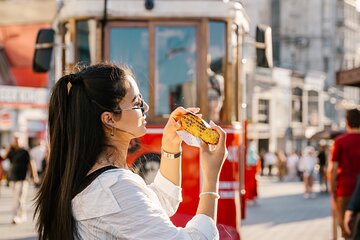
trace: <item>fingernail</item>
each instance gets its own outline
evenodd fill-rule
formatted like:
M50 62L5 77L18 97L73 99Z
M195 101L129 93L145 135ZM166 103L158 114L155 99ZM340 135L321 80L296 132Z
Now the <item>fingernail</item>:
M209 122L211 126L215 126L216 125L211 119L210 122Z

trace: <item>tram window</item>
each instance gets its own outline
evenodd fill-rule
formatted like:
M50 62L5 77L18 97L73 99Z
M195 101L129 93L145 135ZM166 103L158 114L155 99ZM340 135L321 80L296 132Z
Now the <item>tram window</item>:
M91 62L90 56L89 37L89 29L88 22L86 21L77 21L77 27L76 25L77 30L76 39L77 47L76 52L77 50L78 61L84 64L89 65Z
M155 52L156 56L155 91L155 114L158 116L168 116L172 110L179 106L189 107L191 106L195 106L197 102L196 95L196 47L196 29L192 26L157 26L155 32Z
M221 110L223 106L224 96L224 65L226 48L225 42L226 30L226 26L224 22L209 22L209 36L208 63L208 67L207 71L208 75L208 89L209 117L212 121L216 122L220 121Z
M116 63L125 64L129 66L132 70L138 82L139 89L145 101L149 102L148 65L148 53L149 49L148 40L148 29L144 27L114 27L110 29L110 61Z

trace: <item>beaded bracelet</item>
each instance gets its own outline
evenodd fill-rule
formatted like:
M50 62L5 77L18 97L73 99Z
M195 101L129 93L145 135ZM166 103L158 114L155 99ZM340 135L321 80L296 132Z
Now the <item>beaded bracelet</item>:
M199 194L199 198L200 197L204 195L210 195L216 197L217 200L218 198L219 200L220 196L218 193L214 192L202 192Z

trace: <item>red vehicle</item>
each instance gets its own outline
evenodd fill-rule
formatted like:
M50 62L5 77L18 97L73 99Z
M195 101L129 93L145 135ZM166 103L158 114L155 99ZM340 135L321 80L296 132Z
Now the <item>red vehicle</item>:
M221 197L219 201L217 222L221 239L240 239L240 229L241 215L244 215L244 179L245 132L240 105L242 97L241 76L241 55L243 38L248 29L248 22L241 5L234 1L217 1L213 0L195 1L188 0L180 1L165 0L159 1L112 0L106 1L87 1L74 0L64 1L59 10L55 23L55 79L59 78L62 73L72 67L76 61L88 64L106 61L125 63L131 67L137 79L142 96L150 106L147 119L148 132L144 137L133 140L129 149L128 162L147 182L151 182L159 167L161 138L163 127L171 111L178 106L190 107L199 106L205 120L212 120L222 126L227 131L227 144L229 155L223 167L220 179L219 193ZM183 145L183 200L177 212L172 218L175 225L182 226L196 213L201 179L198 148ZM51 48L46 42L53 40L54 31L44 31L39 33L35 59L43 59L34 63L34 68L40 71L47 71L50 63L40 56L50 56Z

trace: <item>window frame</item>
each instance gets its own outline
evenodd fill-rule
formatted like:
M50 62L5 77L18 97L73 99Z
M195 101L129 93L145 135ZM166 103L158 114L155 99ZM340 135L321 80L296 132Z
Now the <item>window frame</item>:
M207 86L207 56L209 44L208 33L209 35L209 24L211 21L218 22L224 22L226 27L225 38L226 42L225 46L224 75L224 90L225 97L222 111L220 124L225 125L231 125L234 120L233 116L235 115L235 121L241 121L240 111L241 113L239 98L241 95L236 91L241 85L240 63L239 56L235 56L233 62L229 62L229 51L232 51L230 41L231 41L232 27L235 23L229 19L225 18L208 18L198 18L182 19L184 18L170 19L166 18L162 19L158 18L150 19L145 18L141 19L110 19L107 23L104 30L104 43L109 43L110 37L110 29L118 27L133 27L148 28L149 40L148 67L149 87L148 91L149 101L149 105L154 107L150 107L148 114L148 123L154 125L162 125L166 123L168 117L156 116L155 113L155 93L152 89L155 83L155 74L156 62L151 60L155 59L155 30L157 26L194 26L196 33L196 40L197 47L196 52L197 58L196 62L197 66L196 80L197 106L201 108L201 112L204 119L208 119L208 95L203 86ZM97 32L96 54L96 62L108 60L110 55L110 44L104 44L103 59L99 58L101 51L102 44L100 27ZM76 37L76 21L81 20L81 22L90 18L73 18L62 24L70 23L70 29L74 47L77 48ZM241 39L239 35L236 54L241 56ZM74 66L67 66L63 58L63 70L70 69ZM79 58L75 52L75 63ZM100 24L100 20L97 18L98 24Z

